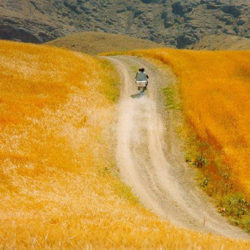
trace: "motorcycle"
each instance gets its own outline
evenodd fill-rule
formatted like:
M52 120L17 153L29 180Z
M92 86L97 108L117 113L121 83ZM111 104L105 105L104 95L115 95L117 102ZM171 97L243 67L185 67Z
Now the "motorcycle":
M140 92L143 92L147 89L148 81L136 81L136 83L137 87Z

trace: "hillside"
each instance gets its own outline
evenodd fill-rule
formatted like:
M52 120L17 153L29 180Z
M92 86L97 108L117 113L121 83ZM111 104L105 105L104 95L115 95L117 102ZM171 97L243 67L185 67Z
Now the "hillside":
M236 36L224 35L210 35L204 37L198 42L188 47L189 49L206 50L249 50L250 48L250 39L245 38Z
M113 34L109 34L101 32L83 32L56 39L47 43L49 45L71 49L71 50L83 52L88 54L95 55L103 52L114 51L126 51L138 49L143 49L156 48L163 47L163 45L158 44L151 41L135 38L123 35Z
M236 241L176 228L152 214L140 205L127 187L119 181L114 165L112 127L115 117L114 100L118 97L116 75L109 63L97 60L89 56L66 50L27 44L0 41L0 101L0 127L1 131L0 174L1 178L0 189L1 206L0 211L0 247L8 249L18 248L31 249L74 249L91 248L95 249L108 248L154 248L177 249L197 248L218 249L249 249L249 243L242 241Z
M229 0L213 0L209 1L199 0L187 0L183 1L173 0L121 0L115 1L109 0L103 1L93 0L89 1L75 0L66 0L62 1L56 0L50 1L42 0L38 1L30 0L21 1L15 0L1 0L0 5L0 38L4 39L17 40L40 43L55 39L73 33L85 31L101 31L109 33L114 33L127 34L134 37L150 40L159 43L163 43L168 46L182 48L195 43L202 37L206 35L217 34L226 34L243 37L249 37L248 25L249 25L249 11L250 2L243 0L227 1Z

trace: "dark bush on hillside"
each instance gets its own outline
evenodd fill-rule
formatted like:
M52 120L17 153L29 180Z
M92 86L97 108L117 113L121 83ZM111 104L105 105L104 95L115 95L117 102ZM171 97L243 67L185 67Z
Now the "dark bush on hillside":
M224 6L221 8L223 12L224 12L233 16L234 17L239 17L241 15L241 11L235 6L229 5L228 6Z
M184 8L180 2L174 2L176 3L172 4L172 12L177 15L183 16L184 14Z

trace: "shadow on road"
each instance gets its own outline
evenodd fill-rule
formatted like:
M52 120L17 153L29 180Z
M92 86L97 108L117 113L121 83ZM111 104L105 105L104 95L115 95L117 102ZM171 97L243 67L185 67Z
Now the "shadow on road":
M139 98L143 96L144 96L145 93L142 91L141 92L131 95L132 98Z

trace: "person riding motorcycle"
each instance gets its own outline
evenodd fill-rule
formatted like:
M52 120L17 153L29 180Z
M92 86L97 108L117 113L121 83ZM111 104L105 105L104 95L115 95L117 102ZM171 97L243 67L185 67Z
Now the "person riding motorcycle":
M143 89L142 90L143 93L147 88L149 76L145 73L145 69L144 68L140 68L138 72L137 71L136 76L135 78L138 89L139 90Z

